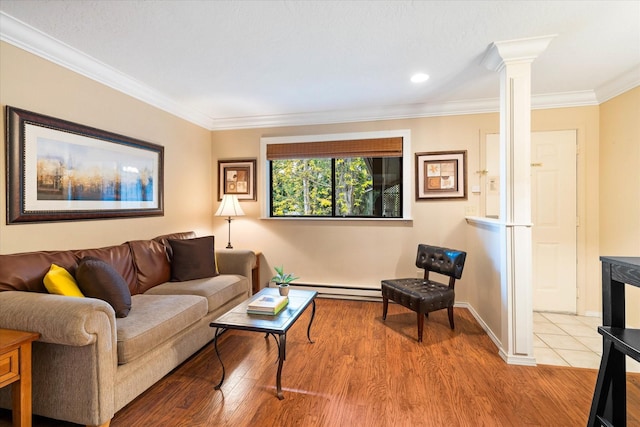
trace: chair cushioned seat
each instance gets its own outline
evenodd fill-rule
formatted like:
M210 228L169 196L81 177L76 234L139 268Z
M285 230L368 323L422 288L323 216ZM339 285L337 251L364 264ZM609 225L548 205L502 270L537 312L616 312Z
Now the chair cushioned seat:
M207 313L207 302L204 297L192 295L153 295L140 294L132 296L132 307L128 317L116 319L118 364L123 364L133 361L148 351L157 347L161 343L203 318Z
M382 280L382 295L413 311L422 313L426 313L446 308L453 305L455 298L455 292L447 286L433 281L426 281L422 279L405 278L407 279Z
M389 279L381 281L381 288L383 299L383 320L386 320L389 300L393 301L417 313L418 341L422 341L424 318L428 313L446 308L448 312L449 323L452 330L454 329L453 309L455 298L455 280L461 278L466 258L466 252L447 248L423 244L419 244L415 264L419 268L424 269L424 278L413 278ZM442 275L449 276L449 286L430 280L429 275L431 271Z

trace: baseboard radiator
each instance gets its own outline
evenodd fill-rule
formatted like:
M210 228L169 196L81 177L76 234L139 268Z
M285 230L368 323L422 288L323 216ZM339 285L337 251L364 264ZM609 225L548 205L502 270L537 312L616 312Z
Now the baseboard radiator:
M370 301L382 301L381 289L380 286L376 287L356 287L333 284L322 284L300 283L297 282L291 285L291 289L310 290L318 291L318 297L323 298L348 299Z

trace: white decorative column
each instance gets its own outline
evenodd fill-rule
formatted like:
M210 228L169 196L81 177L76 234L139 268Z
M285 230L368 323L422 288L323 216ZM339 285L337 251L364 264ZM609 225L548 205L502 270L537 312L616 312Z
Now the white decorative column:
M533 354L532 262L531 221L531 175L530 171L531 137L531 64L547 47L555 35L492 43L482 61L485 66L500 73L500 236L501 282L501 311L502 327L500 355L509 364L535 365Z

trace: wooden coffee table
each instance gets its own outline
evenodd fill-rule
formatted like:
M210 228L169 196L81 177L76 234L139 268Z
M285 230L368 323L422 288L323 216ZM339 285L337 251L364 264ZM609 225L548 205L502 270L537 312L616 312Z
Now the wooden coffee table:
M225 379L225 368L219 353L217 344L219 336L224 332L231 329L265 333L267 339L269 335L274 337L278 346L278 365L276 381L278 399L284 399L281 384L281 376L283 363L286 358L286 333L297 320L309 305L312 305L312 312L307 331L307 337L310 343L315 342L310 339L310 329L315 316L315 303L316 291L290 290L289 295L289 303L281 312L274 316L270 315L247 314L247 307L250 302L264 295L278 295L278 288L265 288L246 301L240 304L211 322L210 326L216 328L214 339L215 350L222 367L222 376L219 383L215 387L216 391L220 389Z

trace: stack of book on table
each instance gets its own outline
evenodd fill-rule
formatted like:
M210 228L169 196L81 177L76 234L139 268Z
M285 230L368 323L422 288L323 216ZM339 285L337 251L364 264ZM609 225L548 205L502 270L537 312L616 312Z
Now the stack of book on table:
M278 314L281 310L285 308L288 303L288 296L279 296L265 295L249 303L247 309L247 313L254 314L260 314L273 315Z

